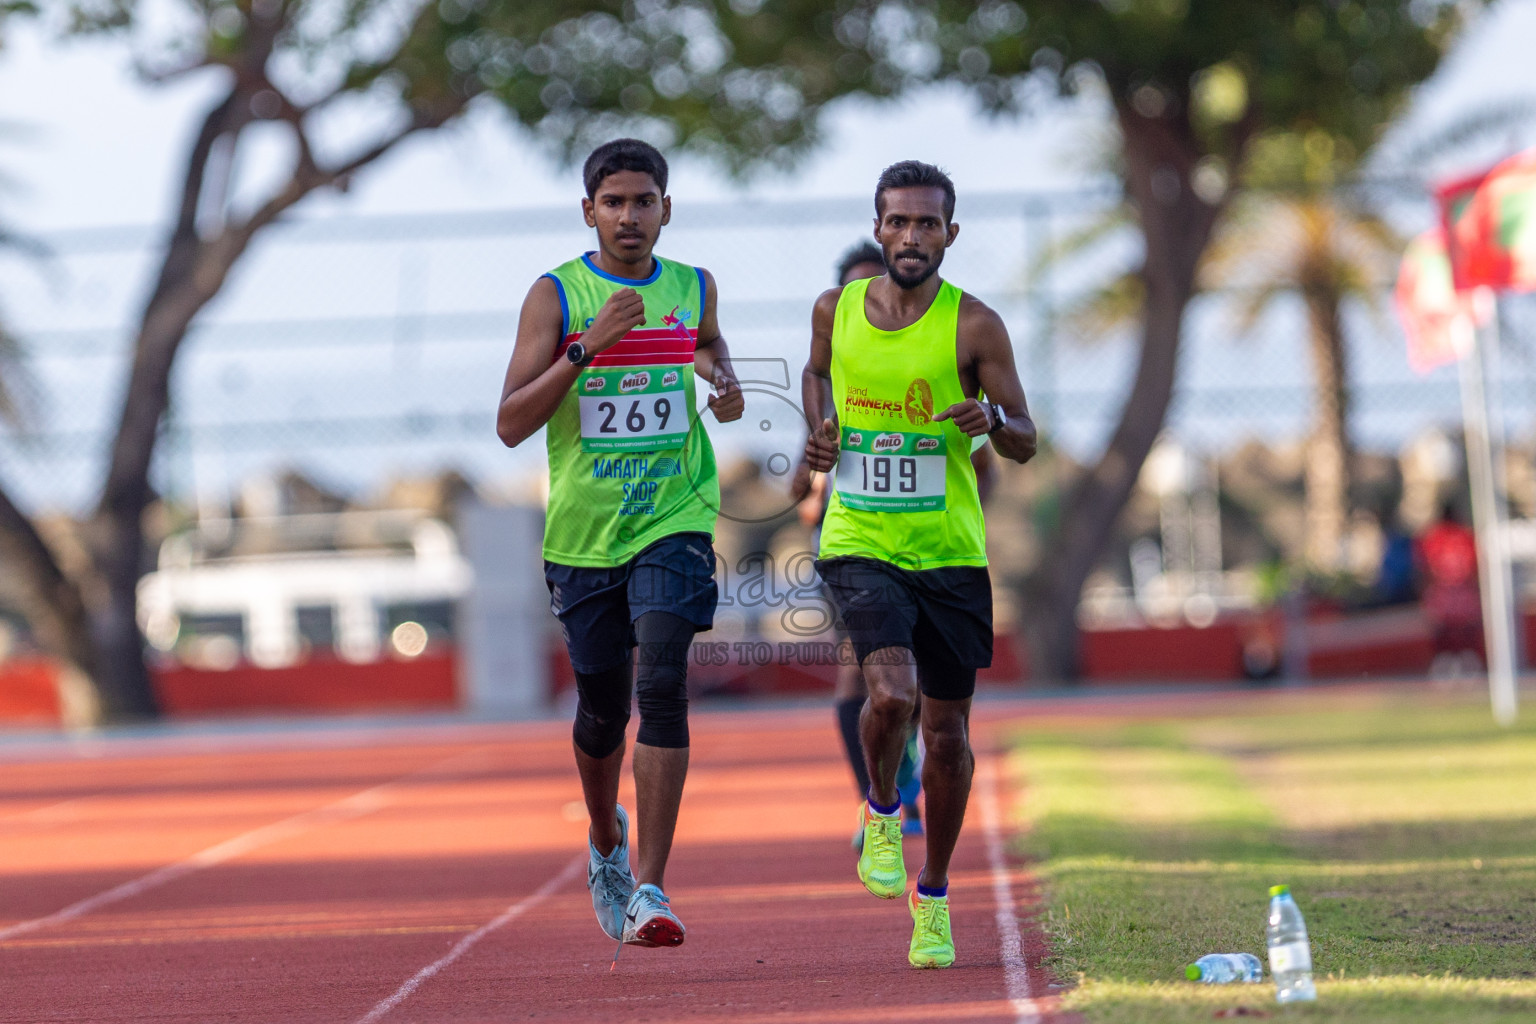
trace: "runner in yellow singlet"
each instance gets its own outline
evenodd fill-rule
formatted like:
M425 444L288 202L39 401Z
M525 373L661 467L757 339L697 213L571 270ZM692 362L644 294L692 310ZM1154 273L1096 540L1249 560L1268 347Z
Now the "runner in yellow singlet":
M821 536L819 570L847 627L870 692L860 722L871 787L861 811L865 836L857 871L867 890L891 900L907 894L896 778L907 726L921 692L927 859L907 902L914 926L907 959L915 967L948 967L955 959L947 899L948 869L964 816L974 765L967 724L977 669L991 664L991 596L981 509L970 455L972 439L986 435L999 455L1023 463L1035 454L1036 440L1005 325L993 309L936 276L945 251L956 239L954 184L938 167L906 160L884 170L877 183L875 233L888 269L884 276L831 289L814 306L810 357L803 373L803 403L810 429L805 456L810 471L835 474L834 492Z

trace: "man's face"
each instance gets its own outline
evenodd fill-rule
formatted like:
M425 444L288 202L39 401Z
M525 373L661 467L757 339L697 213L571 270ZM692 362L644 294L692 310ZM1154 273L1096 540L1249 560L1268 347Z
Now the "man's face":
M881 197L881 213L876 222L875 237L883 251L888 272L895 283L905 289L913 289L922 284L940 268L945 250L955 240L959 226L947 222L944 212L944 191L936 187L888 189Z
M601 181L593 198L583 199L582 204L587 225L597 229L600 245L605 253L622 263L638 263L649 259L661 229L670 220L670 203L648 173L627 170L610 174Z

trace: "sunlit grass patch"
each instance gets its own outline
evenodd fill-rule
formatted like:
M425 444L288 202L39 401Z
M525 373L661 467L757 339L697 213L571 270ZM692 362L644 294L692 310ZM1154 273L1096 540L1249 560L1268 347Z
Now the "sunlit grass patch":
M1235 986L1199 986L1187 984L1087 980L1064 1000L1064 1008L1084 1012L1094 1024L1179 1024L1194 1020L1209 1021L1219 1010L1246 1007L1286 1020L1345 1021L1355 1024L1508 1024L1512 1021L1536 1019L1536 982L1501 979L1472 979L1448 977L1394 976L1357 979L1326 979L1318 982L1319 1000L1310 1005L1275 1006L1269 984Z
M1256 707L1254 715L1191 720L1034 722L1024 730L1012 768L1024 786L1025 846L1046 886L1054 969L1063 979L1083 979L1070 1004L1094 1022L1206 1020L1239 990L1181 982L1182 966L1207 951L1263 953L1267 886L1290 883L1309 922L1317 976L1347 979L1324 984L1320 1019L1443 1021L1535 1020L1528 986L1536 970L1536 732L1529 724L1508 732L1492 726L1485 705L1439 696L1412 701L1321 698L1315 707ZM1268 983L1239 993L1255 1007L1275 1008Z

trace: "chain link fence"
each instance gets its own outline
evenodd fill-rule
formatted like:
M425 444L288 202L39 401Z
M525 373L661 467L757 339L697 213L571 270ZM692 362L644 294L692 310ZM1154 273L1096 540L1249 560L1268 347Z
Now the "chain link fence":
M575 200L559 209L384 217L325 217L279 225L265 234L185 342L154 473L159 492L184 507L222 516L250 483L290 469L361 505L375 498L390 480L457 471L494 499L538 500L545 456L537 438L510 452L494 434L494 413L524 294L538 274L592 246ZM1249 324L1241 313L1262 288L1266 243L1250 242L1260 276L1200 294L1188 311L1179 380L1160 453L1098 584L1133 587L1151 539L1162 564L1208 573L1300 558L1306 547L1302 454L1319 408L1303 295L1282 289ZM1134 263L1138 244L1130 228L1107 231L1103 245L1079 251L1071 242L1114 220L1120 193L1110 186L1064 192L962 195L956 214L961 231L944 264L944 275L997 308L1009 326L1024 384L1050 453L1034 468L1004 473L990 516L999 570L1006 579L1026 573L1071 467L1096 457L1115 424L1136 365L1135 330L1084 331L1084 295ZM771 509L804 438L797 408L812 300L828 285L839 254L871 233L870 199L690 203L683 195L659 247L668 256L712 269L720 285L720 321L749 383L748 414L737 424L710 428L725 467L750 458L753 470L728 469L727 516L756 525L721 544L771 546L788 502ZM21 424L4 429L0 474L28 508L80 515L95 501L126 375L135 315L159 258L157 231L115 228L63 232L44 239L53 255L39 264L5 256L4 308L26 351L17 379L29 383ZM1390 305L1390 265L1343 309L1358 512L1372 502L1396 506L1434 476L1437 499L1455 490L1459 476L1459 399L1454 367L1415 377ZM1503 303L1502 417L1514 454L1530 451L1536 410L1536 304L1516 298ZM1425 195L1398 189L1381 202L1384 219L1410 230L1432 215ZM1524 456L1510 460L1510 496L1518 512L1536 512L1536 482ZM1364 547L1342 561L1370 562Z

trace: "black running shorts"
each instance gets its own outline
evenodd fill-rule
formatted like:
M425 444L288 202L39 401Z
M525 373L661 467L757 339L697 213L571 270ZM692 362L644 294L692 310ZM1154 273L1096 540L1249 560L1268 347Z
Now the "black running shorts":
M975 669L991 666L993 643L991 582L987 568L963 566L910 570L873 558L838 557L817 561L818 570L847 629L860 664L876 649L901 647L913 652L925 696L946 700L966 699L973 695Z

